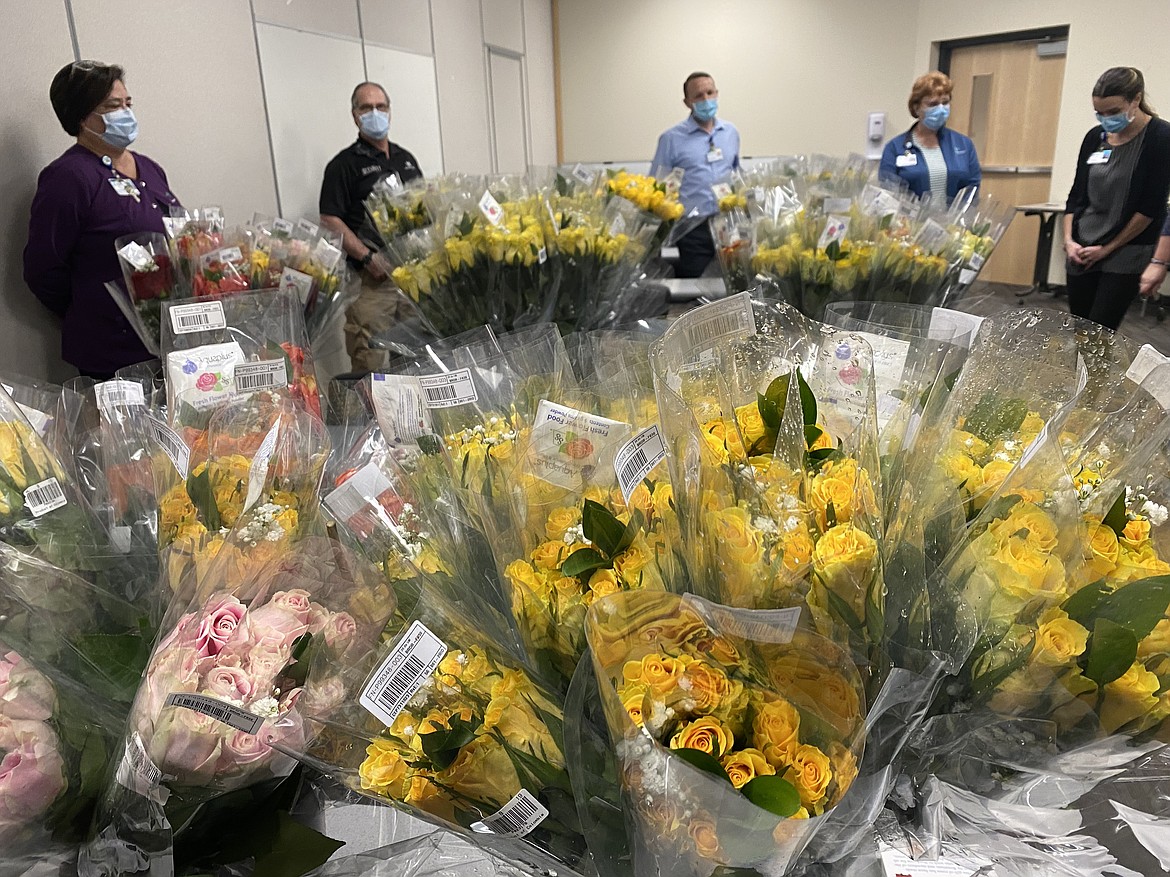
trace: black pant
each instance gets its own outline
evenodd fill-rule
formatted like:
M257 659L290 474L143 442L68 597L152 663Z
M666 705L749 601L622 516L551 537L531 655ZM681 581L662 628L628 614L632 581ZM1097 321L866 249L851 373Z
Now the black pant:
M714 245L708 225L705 221L678 240L679 258L674 272L676 278L696 278L701 276L715 254Z
M1067 273L1066 282L1070 312L1076 316L1089 319L1113 330L1118 328L1128 309L1139 293L1140 274L1115 274L1098 271L1081 273Z

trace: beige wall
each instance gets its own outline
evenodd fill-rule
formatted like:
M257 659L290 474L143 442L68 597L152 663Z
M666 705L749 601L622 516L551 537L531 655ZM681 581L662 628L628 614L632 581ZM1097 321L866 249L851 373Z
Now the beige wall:
M487 45L500 43L523 58L529 160L536 165L555 162L551 14L550 0L207 0L42 0L0 0L0 31L8 35L0 61L10 119L0 126L0 143L7 158L0 172L0 371L61 380L74 373L59 360L59 326L24 287L20 258L26 238L28 210L39 170L72 144L56 122L46 95L55 70L80 56L123 64L141 125L139 149L164 165L175 192L187 206L221 204L230 223L248 221L254 212L296 215L314 211L324 163L356 136L345 106L355 78L378 75L400 80L405 93L392 97L398 117L391 130L408 149L418 139L418 157L428 175L450 169L485 173L492 170L487 86ZM307 76L299 94L289 91L290 80Z
M867 113L882 110L900 123L914 70L917 0L834 0L602 0L558 0L564 161L630 161L651 159L659 133L686 117L680 85L693 69L712 72L720 90L720 114L740 128L743 155L825 152L839 154L864 150Z
M1070 25L1070 35L1061 105L1051 194L1054 200L1063 201L1073 180L1077 152L1084 134L1095 124L1090 95L1095 79L1108 67L1126 65L1142 68L1153 104L1165 115L1170 115L1170 56L1165 43L1170 31L1170 3L1165 0L1127 0L1106 5L1092 0L982 0L978 3L930 0L919 0L915 69L927 70L934 57L931 47L940 41L1056 25Z

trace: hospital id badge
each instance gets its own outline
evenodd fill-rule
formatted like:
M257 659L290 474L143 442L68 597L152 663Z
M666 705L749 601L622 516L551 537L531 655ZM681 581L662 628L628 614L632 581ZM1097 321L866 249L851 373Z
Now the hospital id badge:
M139 191L132 180L117 178L112 178L108 181L116 193L121 196L139 198Z
M895 162L896 167L911 167L917 165L917 155L912 153L897 155Z
M707 163L712 163L720 160L723 158L722 149L718 147L712 147L708 152L706 157Z
M1102 149L1096 151L1089 156L1087 160L1088 165L1106 164L1110 160L1112 149Z

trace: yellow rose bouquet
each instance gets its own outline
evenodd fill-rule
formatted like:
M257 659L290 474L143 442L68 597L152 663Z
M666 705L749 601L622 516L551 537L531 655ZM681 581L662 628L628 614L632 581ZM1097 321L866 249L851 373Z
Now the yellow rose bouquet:
M662 222L651 246L659 246L669 238L676 223L683 218L684 208L679 199L679 186L682 178L673 173L660 180L652 176L630 173L623 169L616 171L607 171L606 190L610 198L622 198L634 204L638 210L656 215Z
M365 203L365 209L382 240L388 242L406 232L431 225L432 219L426 202L427 186L420 180L411 182L404 186L393 175L377 183Z
M563 273L553 320L566 332L590 330L618 321L615 316L620 312L622 323L636 319L649 311L650 300L632 314L621 308L623 293L638 276L644 263L653 253L653 244L662 220L653 214L640 210L631 202L624 199L607 199L591 187L579 186L574 192L559 174L555 188L550 195L546 237L558 253Z
M864 744L864 697L860 679L847 652L816 635L798 629L796 613L781 621L774 613L730 609L694 597L644 591L611 595L596 601L590 609L586 629L605 716L616 757L622 803L631 826L630 849L635 851L633 872L707 875L718 869L752 869L760 873L785 873L848 792L857 774Z
M691 312L675 323L652 349L652 361L669 444L676 498L684 487L686 496L680 504L692 581L707 585L706 595L723 603L752 608L807 606L823 633L852 641L860 649L877 644L881 628L881 574L877 539L882 535L873 397L873 363L869 346L862 338L813 325L787 305L769 305L754 312L746 295ZM723 328L733 316L738 321L735 335L699 341L709 327Z
M953 303L962 297L976 279L998 244L1016 212L1014 205L1004 204L989 197L976 186L959 190L952 202L947 215L949 228L959 233L959 249L960 271L950 275L940 300L944 304Z
M311 681L301 702L320 706L311 716L312 725L321 730L314 744L296 755L305 763L335 777L357 793L394 806L460 835L487 849L553 870L583 868L587 854L565 765L562 709L558 698L538 681L526 666L483 633L478 619L471 619L424 586L412 602L399 603L385 644L373 661L357 662L341 668L344 685L336 694L315 692Z

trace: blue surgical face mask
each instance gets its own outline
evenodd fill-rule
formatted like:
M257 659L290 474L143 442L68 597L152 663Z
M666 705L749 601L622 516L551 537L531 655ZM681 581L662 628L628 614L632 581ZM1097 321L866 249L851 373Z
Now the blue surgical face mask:
M118 149L125 149L136 140L138 132L138 124L132 108L126 107L101 115L106 129L100 136L106 143Z
M928 108L922 117L922 121L925 126L932 131L936 131L942 128L949 119L950 111L949 105L941 104Z
M706 122L715 118L718 106L718 100L713 98L696 101L692 107L692 112L695 118L701 122Z
M360 130L368 137L374 140L384 139L388 134L390 118L387 112L374 109L359 116L359 122Z
M1099 123L1107 133L1118 133L1123 130L1131 123L1132 119L1125 112L1121 112L1110 115L1103 115L1097 112L1096 117Z

